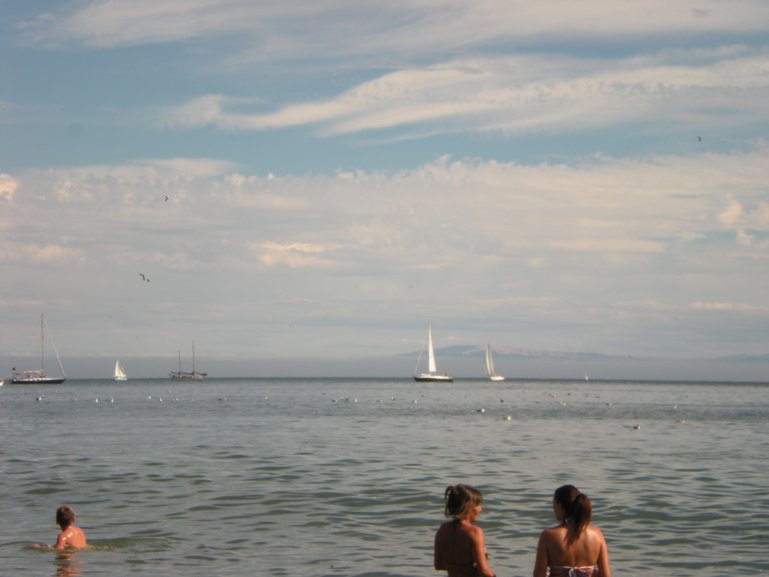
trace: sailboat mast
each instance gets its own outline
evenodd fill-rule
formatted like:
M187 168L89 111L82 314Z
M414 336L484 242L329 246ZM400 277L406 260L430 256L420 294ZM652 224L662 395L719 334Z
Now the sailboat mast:
M44 375L44 319L44 315L45 314L41 313L41 375L45 376Z
M194 375L195 371L195 350L194 341L192 341L192 372Z

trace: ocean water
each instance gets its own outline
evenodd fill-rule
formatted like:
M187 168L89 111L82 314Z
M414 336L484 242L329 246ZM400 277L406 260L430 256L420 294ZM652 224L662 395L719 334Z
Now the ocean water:
M552 524L551 495L556 486L572 482L593 499L593 522L605 532L614 575L700 577L769 574L769 540L765 515L769 507L769 384L748 384L582 381L459 381L449 384L425 384L403 379L213 379L189 385L162 380L78 381L47 387L5 385L0 391L0 492L3 501L0 534L0 574L46 576L341 576L432 576L432 539L442 520L442 493L448 484L463 482L477 486L486 496L479 524L484 528L491 564L499 577L530 575L539 531ZM92 547L66 556L32 549L31 543L55 541L54 509L65 503L73 506Z

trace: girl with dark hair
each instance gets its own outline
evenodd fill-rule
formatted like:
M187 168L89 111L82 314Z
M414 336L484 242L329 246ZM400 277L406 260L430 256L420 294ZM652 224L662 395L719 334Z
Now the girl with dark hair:
M484 540L483 530L474 524L482 510L482 493L469 485L459 485L448 486L444 494L444 514L453 519L441 525L436 534L434 548L434 566L436 570L446 570L449 577L494 577L494 573L488 563Z
M607 544L599 528L590 525L592 506L589 498L572 485L564 485L556 490L553 499L553 509L555 517L559 524L542 532L539 539L533 577L598 577L611 577Z

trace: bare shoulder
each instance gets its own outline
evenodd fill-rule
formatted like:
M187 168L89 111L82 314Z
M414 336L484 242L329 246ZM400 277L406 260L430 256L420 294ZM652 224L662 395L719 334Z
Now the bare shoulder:
M588 534L595 538L600 540L603 541L604 539L602 532L600 528L590 525L587 529Z
M555 526L543 530L540 535L540 539L548 541L556 540L560 541L565 530L564 528L559 526Z
M482 528L476 525L469 525L466 529L468 535L474 538L483 538L484 533Z

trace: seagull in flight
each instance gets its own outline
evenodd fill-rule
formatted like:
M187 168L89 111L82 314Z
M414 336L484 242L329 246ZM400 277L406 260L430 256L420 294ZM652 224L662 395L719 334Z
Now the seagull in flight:
M149 283L150 281L151 280L142 273L138 273L142 280L147 282Z

